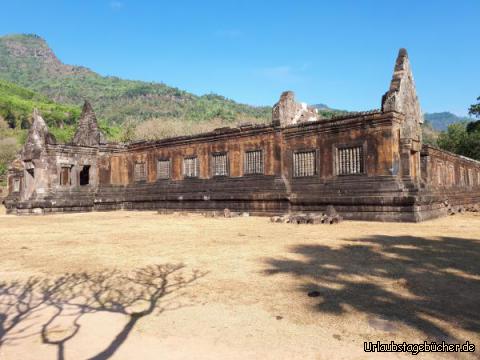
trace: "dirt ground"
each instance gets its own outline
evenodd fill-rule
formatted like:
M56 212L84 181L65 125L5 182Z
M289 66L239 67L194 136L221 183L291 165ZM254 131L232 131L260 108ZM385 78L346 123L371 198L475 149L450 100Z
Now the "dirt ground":
M274 224L262 217L206 218L199 215L159 215L153 212L130 212L90 213L24 217L6 216L2 207L0 220L0 359L337 359L404 358L412 355L364 352L364 341L422 343L426 341L462 343L468 340L477 346L474 354L421 354L422 359L455 358L478 358L480 343L480 214L458 215L417 224L346 222L336 225L308 225Z

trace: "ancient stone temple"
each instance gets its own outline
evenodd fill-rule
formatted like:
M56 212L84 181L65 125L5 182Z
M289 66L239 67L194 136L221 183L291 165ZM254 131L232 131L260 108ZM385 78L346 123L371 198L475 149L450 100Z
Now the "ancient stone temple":
M235 128L223 128L204 134L122 144L107 144L98 127L96 117L89 103L85 103L77 131L71 144L57 144L39 113L33 113L34 121L22 152L8 170L9 194L4 203L9 213L18 214L127 209L132 210L155 209L196 211L229 209L267 215L291 212L322 212L331 204L344 218L389 221L418 221L445 215L449 207L480 203L480 162L450 153L422 144L421 125L423 120L407 53L403 48L399 53L390 87L382 99L380 110L349 114L329 119L321 119L314 108L296 102L292 92L284 92L272 111L272 123L265 125L246 125Z

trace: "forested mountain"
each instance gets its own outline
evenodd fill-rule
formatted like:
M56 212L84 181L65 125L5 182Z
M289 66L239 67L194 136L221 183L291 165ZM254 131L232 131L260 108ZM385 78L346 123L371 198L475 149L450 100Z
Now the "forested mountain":
M425 119L431 124L434 129L439 131L443 131L447 130L448 126L454 123L465 121L469 122L473 120L468 117L464 117L458 116L450 112L438 112L436 113L425 113L424 115Z
M7 123L10 128L20 128L25 129L29 127L33 110L35 108L39 109L43 117L51 127L60 127L75 124L80 114L80 108L76 106L66 105L56 103L50 99L43 95L33 91L0 79L0 119Z
M150 118L182 120L195 122L219 119L228 122L244 121L263 122L270 120L271 107L255 107L238 103L215 94L197 96L182 90L160 83L126 80L115 77L102 76L84 67L63 64L43 39L36 35L9 35L0 37L0 78L38 92L57 102L79 106L85 98L92 102L99 117L112 122L120 123L130 118L141 121Z

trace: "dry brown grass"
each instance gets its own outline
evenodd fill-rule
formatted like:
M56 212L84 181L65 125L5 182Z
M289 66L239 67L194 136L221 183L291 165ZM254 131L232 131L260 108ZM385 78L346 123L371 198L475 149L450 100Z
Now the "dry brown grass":
M65 359L84 359L98 354L132 322L132 314L122 301L131 300L133 291L127 283L110 285L101 274L130 274L164 264L185 264L180 271L186 280L195 269L203 275L159 302L159 311L141 317L111 354L115 359L200 358L297 358L301 359L368 358L363 351L363 341L421 342L425 340L470 341L480 347L480 216L471 214L440 219L418 224L347 222L336 225L307 225L273 224L265 218L205 218L198 215L161 215L151 212L111 212L22 217L0 215L0 284L18 286L31 276L53 281L66 273L88 275L88 298L99 285L124 289L110 303L101 305L95 298L88 306L93 312L81 314L79 330L64 343ZM0 359L54 359L59 346L42 340L40 326L51 318L51 304L29 317L5 338L11 337L0 349ZM62 300L62 315L47 327L49 339L66 338L75 332L72 315L76 308L63 297L56 297L57 304ZM113 296L108 289L102 289L105 299ZM318 291L319 297L306 296L309 291ZM442 353L421 358L443 358ZM23 332L17 333L24 325L29 327ZM386 358L379 353L374 358Z

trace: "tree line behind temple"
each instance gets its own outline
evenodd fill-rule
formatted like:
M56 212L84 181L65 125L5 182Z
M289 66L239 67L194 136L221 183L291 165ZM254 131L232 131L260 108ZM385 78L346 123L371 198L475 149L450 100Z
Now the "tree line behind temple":
M480 120L468 122L462 122L451 124L445 132L441 132L438 137L437 142L438 147L445 150L465 156L478 160L480 160ZM477 103L470 106L469 110L469 114L474 117L480 119L480 97L477 98Z

